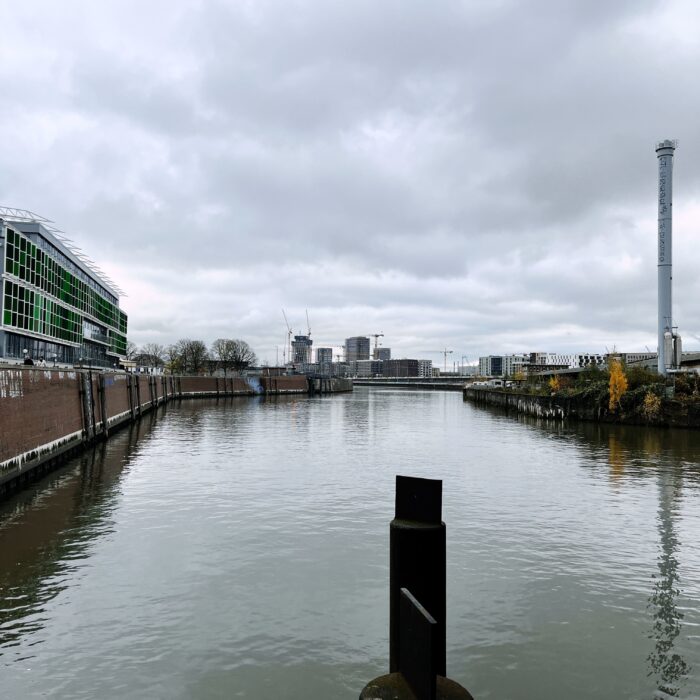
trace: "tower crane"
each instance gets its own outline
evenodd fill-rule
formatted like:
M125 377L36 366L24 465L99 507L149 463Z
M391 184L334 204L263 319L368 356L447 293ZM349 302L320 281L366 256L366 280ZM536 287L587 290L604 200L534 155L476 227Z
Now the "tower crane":
M447 354L451 354L455 351L445 348L441 350L428 350L423 352L437 353L442 354L444 358L444 371L447 372Z
M308 309L306 309L307 330L308 337L312 336L311 335L311 331L308 313Z
M291 363L291 340L293 335L293 331L288 322L284 309L282 308L283 315L288 332L287 336L287 342L285 346L285 350L283 354L283 359L286 364L288 358Z
M373 359L376 360L378 359L378 349L379 345L378 340L379 337L383 337L385 335L382 333L377 333L373 334L366 334L371 337L374 337L375 340L373 354Z

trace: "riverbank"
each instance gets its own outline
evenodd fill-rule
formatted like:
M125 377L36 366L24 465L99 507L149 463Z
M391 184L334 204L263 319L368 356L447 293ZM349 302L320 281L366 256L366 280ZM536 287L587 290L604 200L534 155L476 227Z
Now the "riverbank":
M28 368L0 368L0 495L53 468L95 441L107 439L114 430L137 420L144 414L172 400L263 395L324 394L353 390L350 380L308 378L304 375L269 377L216 377L148 375L100 372L89 370L64 370Z
M598 392L590 392L577 395L560 395L554 392L549 395L531 393L525 390L509 390L479 387L464 387L463 399L478 405L489 405L499 407L507 411L549 419L560 420L570 419L596 422L665 427L700 428L700 402L696 397L680 396L669 398L656 395L652 406L644 402L649 393L632 392L622 397L619 404L614 411L609 409L609 398Z
M352 380L354 386L367 386L391 388L403 388L454 391L462 391L465 385L465 380L453 377L435 377L431 378L411 377L400 378L390 377L378 377L374 378L356 378Z

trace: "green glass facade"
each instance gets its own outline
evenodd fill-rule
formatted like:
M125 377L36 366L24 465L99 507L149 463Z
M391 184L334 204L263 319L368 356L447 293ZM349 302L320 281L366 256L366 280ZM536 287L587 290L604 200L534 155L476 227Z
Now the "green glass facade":
M6 234L4 269L6 274L14 276L17 282L5 278L3 293L3 323L5 327L38 334L61 342L79 345L83 342L83 318L97 322L107 327L110 346L108 352L124 356L126 349L127 316L118 307L85 282L74 275L56 260L36 245L27 237L7 226Z

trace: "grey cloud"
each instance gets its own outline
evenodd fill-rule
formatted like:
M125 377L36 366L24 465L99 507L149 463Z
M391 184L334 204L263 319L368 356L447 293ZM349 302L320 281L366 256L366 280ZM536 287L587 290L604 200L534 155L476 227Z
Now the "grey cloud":
M270 354L284 334L280 306L302 319L304 307L312 308L318 333L335 344L354 333L384 330L404 354L438 343L484 353L521 347L599 349L601 343L655 341L655 139L680 137L676 171L676 203L700 201L700 136L695 117L700 109L695 83L700 57L693 45L677 45L650 30L659 12L670 12L670 27L684 23L683 11L657 2L445 2L278 2L262 1L139 5L139 22L129 16L136 6L105 2L80 15L73 7L5 10L7 69L0 68L7 103L0 120L6 139L0 147L0 183L11 205L30 207L56 220L93 258L110 263L138 293L125 300L137 343L200 334L209 341L227 329L249 335L259 352ZM680 322L698 330L695 232L676 228L687 254L678 260L676 301ZM20 33L42 42L35 64ZM626 267L615 263L627 254L636 259Z

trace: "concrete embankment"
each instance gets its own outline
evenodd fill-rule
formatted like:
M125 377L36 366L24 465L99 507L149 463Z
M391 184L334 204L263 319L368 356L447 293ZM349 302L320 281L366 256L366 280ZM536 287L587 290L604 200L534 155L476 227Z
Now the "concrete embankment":
M628 395L623 397L620 407L614 412L609 410L605 402L590 396L564 396L558 395L542 396L478 387L464 387L463 398L476 404L500 407L506 411L557 420L570 419L599 422L666 427L700 428L700 402L681 398L660 400L658 413L652 416L644 415L639 397Z
M240 378L168 376L94 372L89 370L67 370L27 368L0 369L0 494L19 485L32 476L52 468L72 454L99 439L106 439L112 431L171 400L267 395L306 394L312 392L311 380L304 376L256 377ZM323 393L352 390L348 380L334 380L323 384Z

